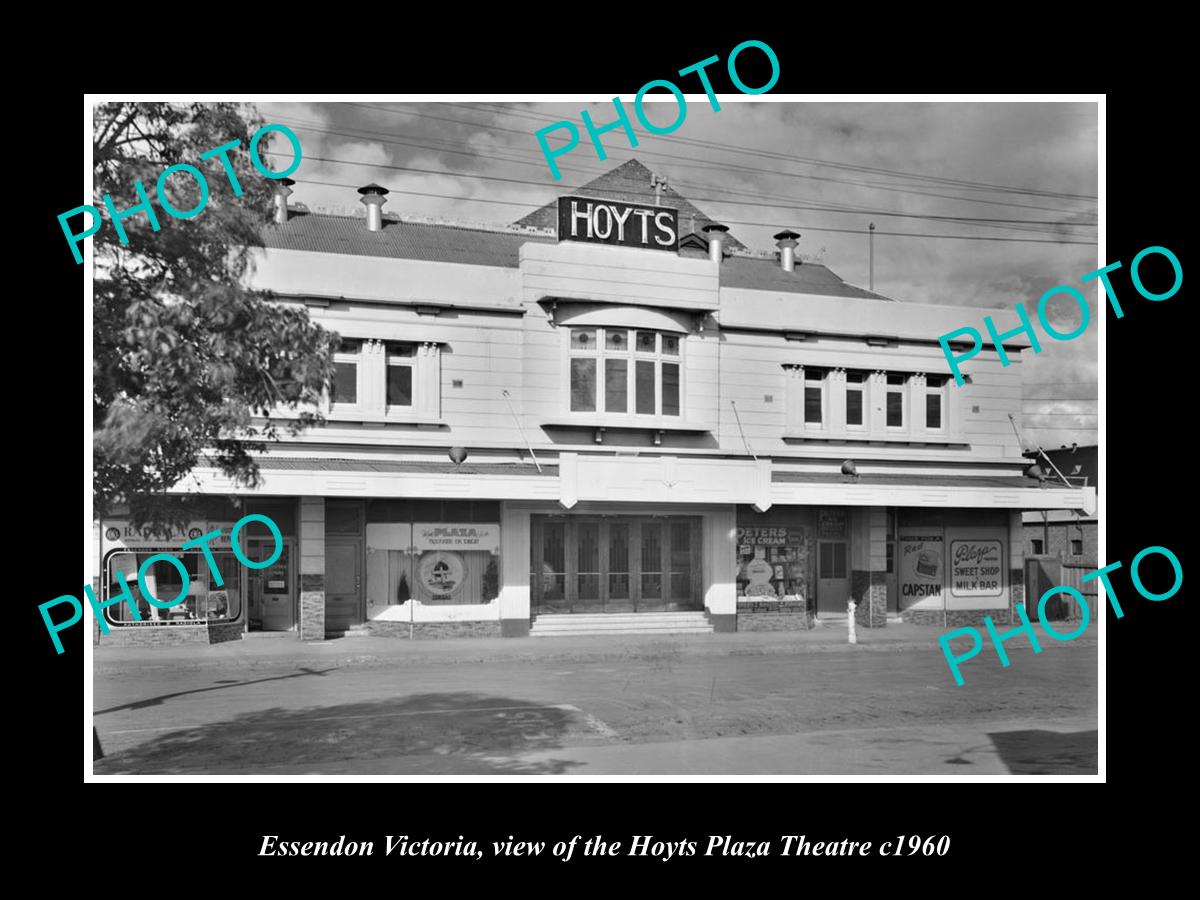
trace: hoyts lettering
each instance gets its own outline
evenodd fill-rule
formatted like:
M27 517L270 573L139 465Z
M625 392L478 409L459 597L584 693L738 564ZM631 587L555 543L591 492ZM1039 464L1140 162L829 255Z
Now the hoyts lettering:
M678 243L678 214L676 210L662 207L650 207L614 201L602 201L573 197L561 197L559 201L559 241L567 240L676 251Z

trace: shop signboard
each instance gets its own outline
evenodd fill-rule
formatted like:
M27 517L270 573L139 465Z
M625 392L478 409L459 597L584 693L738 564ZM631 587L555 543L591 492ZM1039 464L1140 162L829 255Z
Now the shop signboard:
M672 208L651 206L612 200L568 196L558 198L558 236L560 241L588 242L676 252L678 248L678 211Z
M847 534L846 510L823 508L818 511L818 537L822 539L830 539L845 538Z
M952 591L957 597L999 597L1003 592L1002 563L1002 546L1000 540L957 540L952 542L950 555Z
M413 527L413 538L415 550L419 552L433 550L478 551L498 553L500 548L500 524L461 523L416 523Z
M898 583L901 609L942 609L944 602L944 575L945 569L944 536L940 527L922 526L907 530L902 529L899 535L900 559Z

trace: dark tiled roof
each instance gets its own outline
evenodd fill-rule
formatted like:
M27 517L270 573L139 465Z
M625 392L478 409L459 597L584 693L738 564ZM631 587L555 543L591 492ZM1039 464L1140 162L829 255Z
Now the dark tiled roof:
M455 225L386 220L380 232L370 232L364 218L292 211L287 223L266 225L261 232L267 248L296 250L515 268L518 264L519 247L526 242L557 243L554 237L520 232L496 232Z
M912 475L908 474L870 474L860 476L858 484L867 485L903 485L925 487L967 487L1017 489L1039 488L1038 479L1019 476ZM810 483L851 483L847 476L836 473L786 472L777 471L772 473L772 482ZM1048 486L1062 488L1061 484L1048 484Z
M651 205L655 205L655 192L650 183L651 170L636 159L631 159L609 172L565 194ZM681 234L693 232L702 233L703 227L718 220L713 219L668 185L662 192L662 205L678 209ZM559 204L556 200L518 220L517 224L557 230ZM725 246L746 249L731 233L726 235Z
M728 256L722 262L720 280L722 287L729 287L805 293L833 296L883 300L891 299L848 284L823 265L812 263L797 263L792 272L785 272L777 259Z
M264 456L258 462L262 469L277 470L380 472L391 472L415 474L513 475L538 475L557 476L557 465L542 464L542 473L531 463L486 463L455 465L451 463L390 460L369 460L326 458L297 458Z

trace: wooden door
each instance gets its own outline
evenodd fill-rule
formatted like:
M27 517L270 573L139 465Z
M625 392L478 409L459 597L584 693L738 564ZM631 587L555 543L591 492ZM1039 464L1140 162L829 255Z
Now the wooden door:
M363 543L362 538L331 537L326 539L326 556L325 563L326 579L325 630L329 633L343 632L353 626L360 625L363 621L362 571Z

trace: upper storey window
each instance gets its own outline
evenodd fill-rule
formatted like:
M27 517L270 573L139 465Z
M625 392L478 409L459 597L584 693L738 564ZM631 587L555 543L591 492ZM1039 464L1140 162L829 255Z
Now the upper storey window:
M328 391L328 413L333 420L419 422L436 421L440 414L440 346L435 343L398 342L362 339L344 340L333 356L334 368Z
M840 440L882 440L928 442L961 441L961 423L953 409L958 395L949 391L949 379L945 375L790 364L786 365L788 405L786 432L789 437Z
M605 327L601 328L571 328L569 338L569 409L573 412L590 412L638 417L680 416L682 401L682 343L679 335L652 330Z

